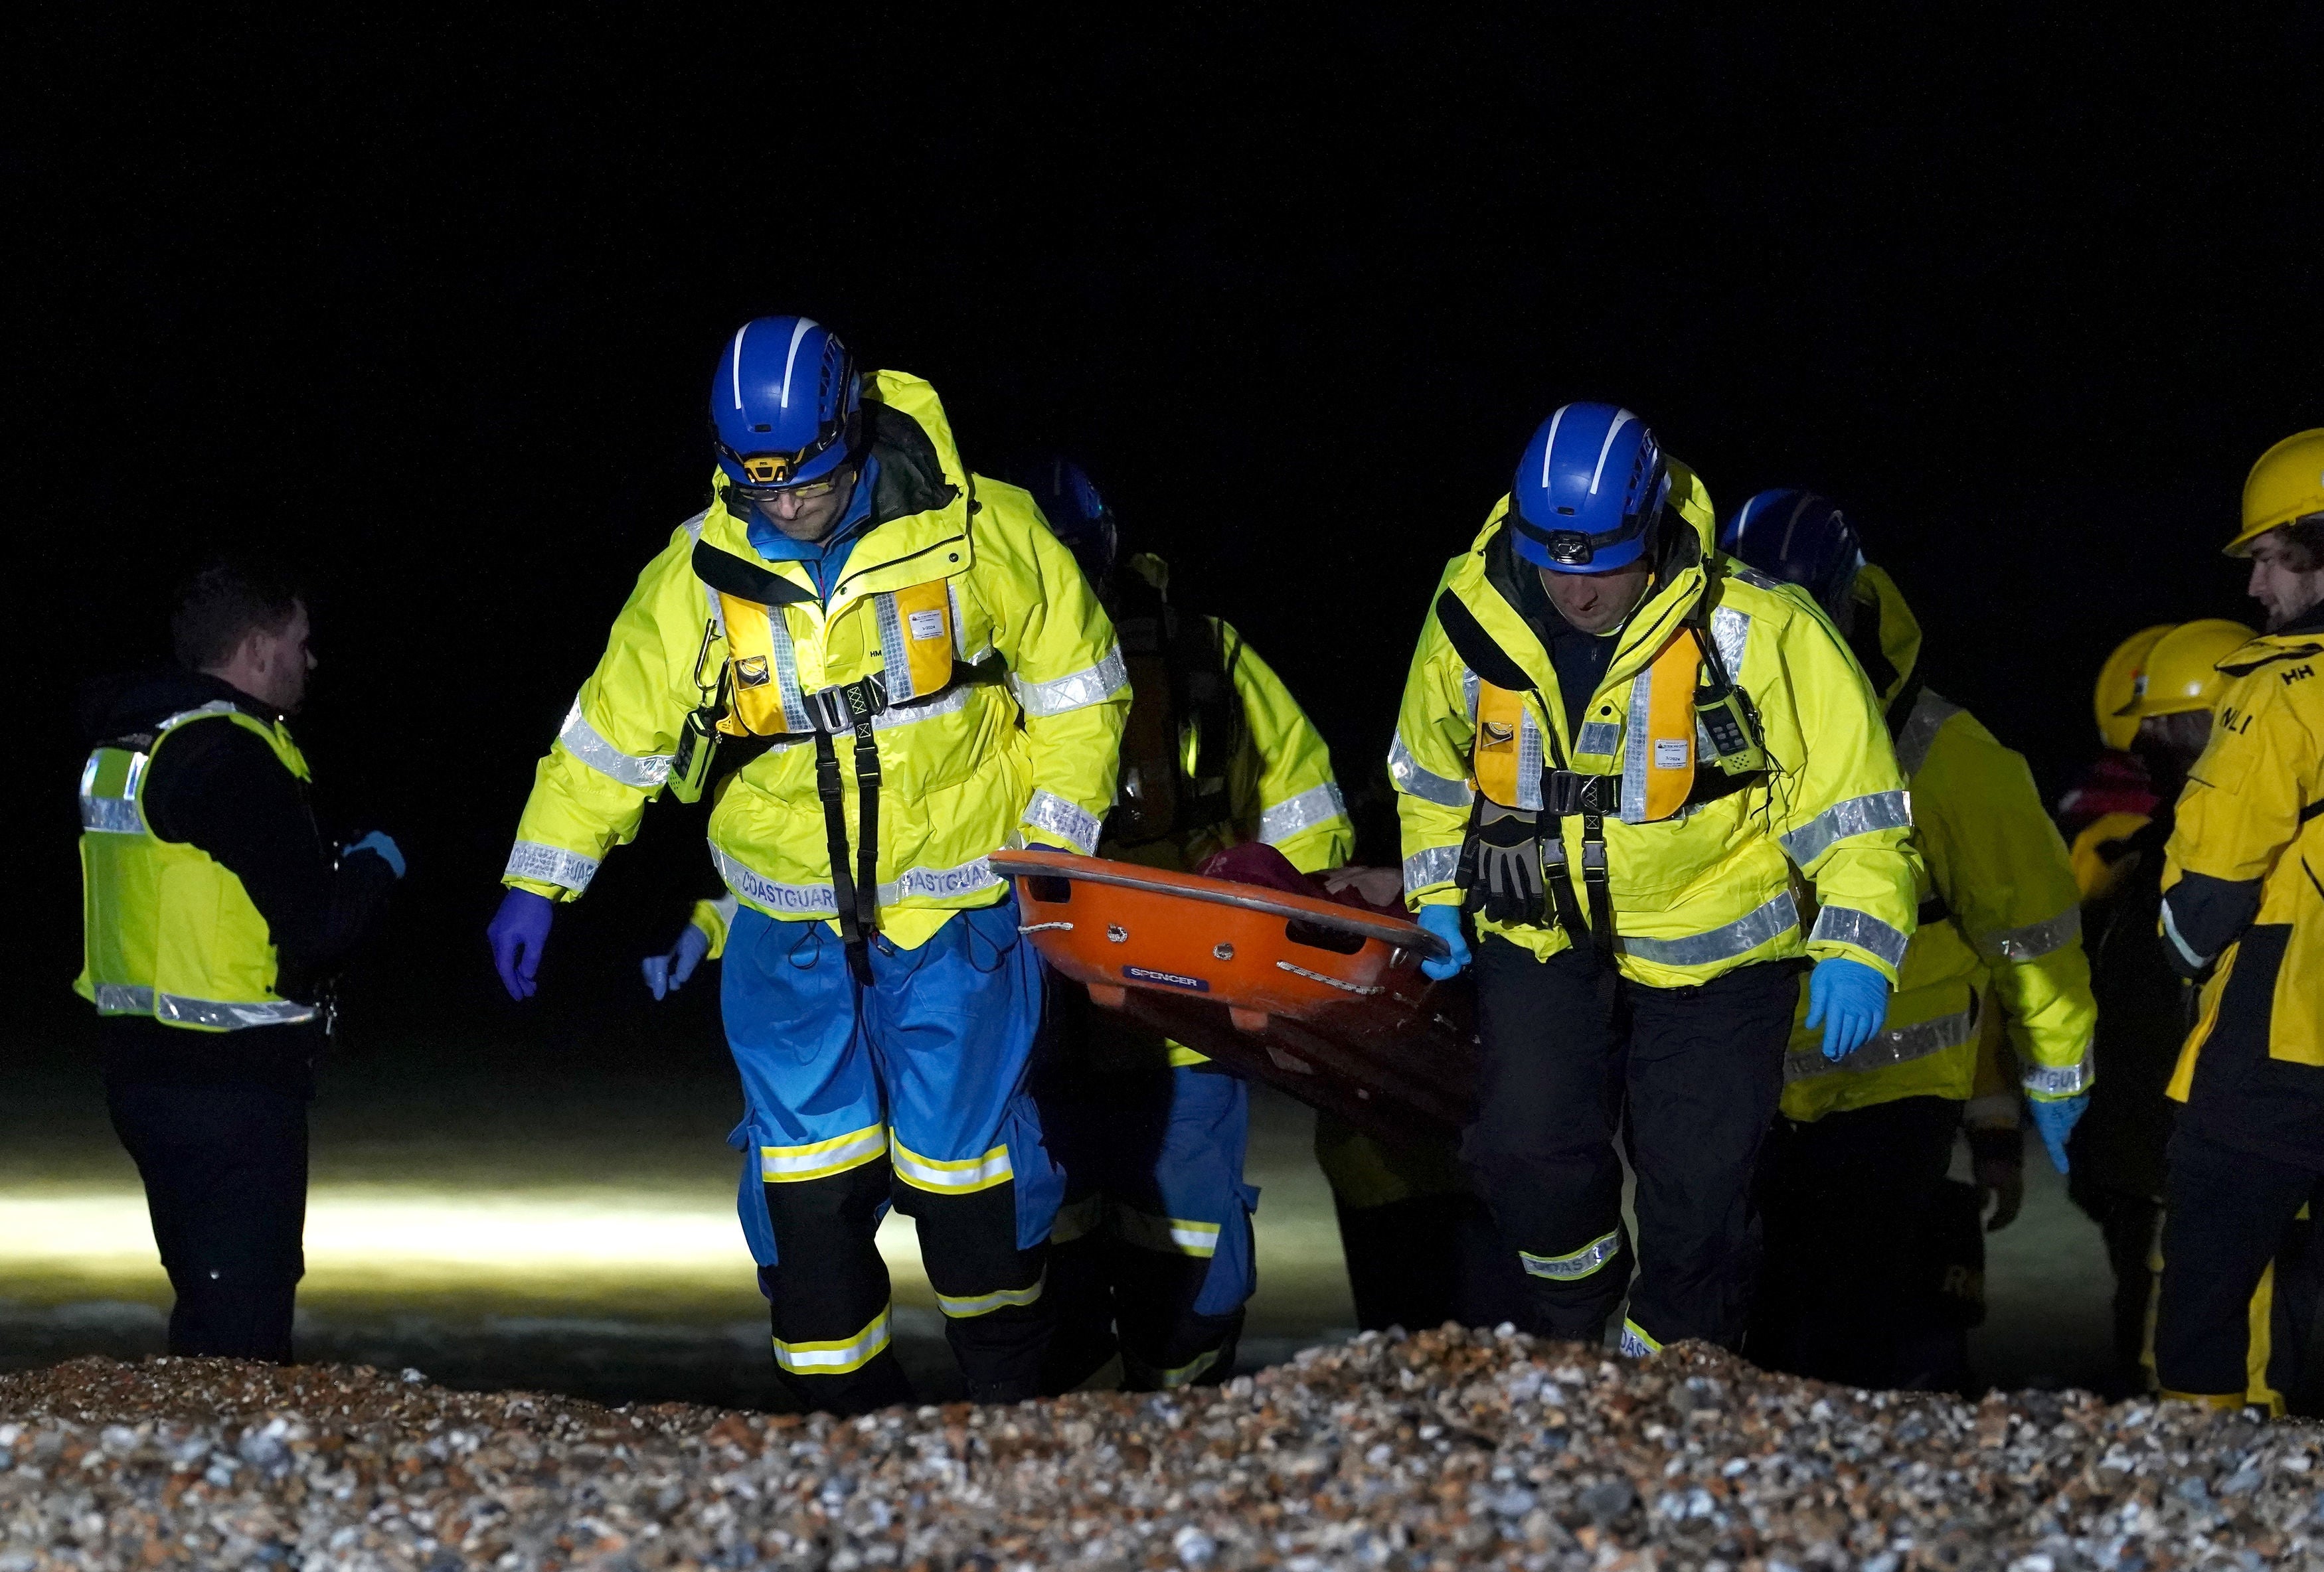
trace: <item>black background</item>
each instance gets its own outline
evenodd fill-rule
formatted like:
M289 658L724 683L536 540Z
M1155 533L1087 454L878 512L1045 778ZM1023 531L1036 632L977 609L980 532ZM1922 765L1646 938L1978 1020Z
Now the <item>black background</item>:
M1923 616L1932 679L2027 754L2052 795L2094 749L2089 685L2107 648L2144 622L2246 611L2237 567L2220 557L2246 468L2270 441L2324 419L2322 11L2295 5L2130 14L1900 5L1791 24L1726 19L1729 8L1536 7L1524 26L1445 14L1192 6L1138 25L857 7L591 9L450 24L372 8L39 13L17 57L5 477L17 699L8 780L16 1018L73 1033L75 691L85 676L161 655L168 584L221 544L289 553L313 575L321 671L300 734L346 829L389 828L412 860L392 934L354 979L356 1042L425 1026L485 1030L506 1053L616 1051L645 1018L632 964L709 879L696 819L665 804L558 929L538 1008L499 1000L481 935L529 777L636 572L706 492L705 385L723 337L749 315L800 310L839 326L863 359L930 378L974 467L1051 442L1084 455L1131 529L1175 563L1180 599L1238 622L1324 727L1351 784L1376 769L1429 584L1483 517L1532 426L1566 398L1614 398L1643 411L1728 510L1762 486L1806 483L1840 499ZM707 1029L706 988L673 1018Z

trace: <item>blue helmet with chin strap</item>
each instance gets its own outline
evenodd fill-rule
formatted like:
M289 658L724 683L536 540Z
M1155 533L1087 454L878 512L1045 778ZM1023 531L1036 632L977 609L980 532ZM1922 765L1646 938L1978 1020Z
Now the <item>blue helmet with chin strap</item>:
M1627 567L1644 556L1668 495L1669 478L1660 446L1640 416L1608 403L1579 402L1563 405L1536 430L1518 463L1509 501L1514 548L1521 558L1554 573L1595 575Z
M1049 455L1012 472L1010 477L1030 492L1056 537L1072 552L1092 585L1102 585L1114 567L1120 546L1116 517L1084 469L1062 455Z
M740 326L721 354L711 385L708 409L719 467L732 484L753 499L825 479L849 460L858 445L861 425L860 391L853 355L830 329L805 317L777 316L754 318Z
M1836 504L1814 492L1795 489L1771 489L1753 495L1729 519L1720 534L1720 549L1768 575L1803 586L1834 621L1844 624L1855 580L1865 561L1857 532Z

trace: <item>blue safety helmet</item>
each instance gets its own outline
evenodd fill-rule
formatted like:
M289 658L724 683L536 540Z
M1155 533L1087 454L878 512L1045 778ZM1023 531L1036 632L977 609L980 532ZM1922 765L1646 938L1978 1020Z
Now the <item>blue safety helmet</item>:
M1768 489L1751 497L1729 519L1720 534L1720 549L1766 575L1804 587L1835 621L1844 622L1855 580L1865 561L1857 532L1836 504L1814 492L1794 489Z
M1120 534L1115 516L1087 473L1078 464L1061 455L1049 455L1013 473L1012 477L1030 492L1056 537L1070 549L1092 585L1102 585L1114 568L1120 547Z
M708 399L718 466L736 489L753 500L827 478L854 453L861 427L860 394L853 355L832 331L805 317L778 316L752 318L737 330L720 356Z
M1639 416L1626 409L1605 403L1576 402L1561 407L1534 433L1519 462L1513 484L1509 516L1517 556L1543 568L1563 574L1600 574L1628 566L1643 556L1667 498L1670 481L1659 445Z

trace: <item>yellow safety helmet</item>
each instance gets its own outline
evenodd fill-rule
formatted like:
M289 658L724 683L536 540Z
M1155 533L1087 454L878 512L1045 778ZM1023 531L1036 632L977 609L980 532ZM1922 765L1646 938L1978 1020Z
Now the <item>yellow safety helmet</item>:
M2138 722L2150 717L2211 708L2225 680L2217 664L2255 636L2253 630L2229 620L2206 619L2181 624L2166 631L2153 646L2135 680L2133 701L2115 712L2117 720L2127 719L2135 732Z
M2122 641L2107 659L2098 678L2094 696L2094 710L2103 746L2118 751L2128 750L2136 735L2137 719L2122 717L2137 698L2136 683L2148 655L2160 639L2178 625L2161 624L2145 628Z
M2274 528L2313 515L2324 515L2324 427L2302 431L2279 442L2266 451L2250 471L2244 487L2240 530L2225 548L2227 556L2246 556L2252 541Z

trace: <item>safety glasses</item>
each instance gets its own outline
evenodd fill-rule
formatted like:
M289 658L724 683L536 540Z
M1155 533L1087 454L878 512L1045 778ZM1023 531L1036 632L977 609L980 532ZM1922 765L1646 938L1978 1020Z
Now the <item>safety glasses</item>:
M732 492L752 504L770 504L779 498L787 498L798 502L811 502L832 494L854 480L857 473L853 464L844 464L814 481L793 485L761 485L729 483Z

